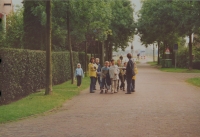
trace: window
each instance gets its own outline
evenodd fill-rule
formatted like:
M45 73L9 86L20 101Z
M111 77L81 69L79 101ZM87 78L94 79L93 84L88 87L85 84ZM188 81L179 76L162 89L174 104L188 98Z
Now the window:
M4 6L11 6L11 3L4 3Z

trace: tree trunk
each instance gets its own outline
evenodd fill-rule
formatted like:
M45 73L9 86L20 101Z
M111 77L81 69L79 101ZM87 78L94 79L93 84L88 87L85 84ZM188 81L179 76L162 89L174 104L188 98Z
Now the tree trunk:
M85 41L85 74L87 71L87 41Z
M108 61L110 57L110 41L107 46L107 53L106 51L107 56L106 60Z
M97 40L96 44L97 42L97 50L98 58L100 58L100 53L99 42Z
M108 56L108 41L105 41L105 58L103 59L107 60Z
M192 34L189 34L189 70L192 70L192 40L191 42L192 38Z
M155 52L154 43L153 46L153 62L155 62L155 55L154 50Z
M102 53L101 58L103 64L104 62L104 44L105 42L103 40L102 45Z
M51 21L51 0L47 1L46 2L46 16L47 14L46 19L47 19L46 24L46 37L47 35L46 44L46 86L45 95L49 95L52 91L52 67L51 62L52 64L51 51L51 32L52 28Z
M165 46L166 48L165 44L167 43L163 42L163 51L162 60L165 59Z
M70 58L71 72L71 84L75 83L74 82L74 75L73 77L74 73L74 67L73 63L74 65L73 60L73 56L71 42L70 29L70 25L69 21L70 19L69 12L69 8L68 6L67 13L67 25L68 39L68 44L70 52Z
M159 66L160 62L160 42L158 42L158 56L157 63Z
M110 50L110 55L109 60L113 59L112 58L113 49L112 48L112 43L110 43L110 48L109 46Z
M92 45L93 46L94 54L94 58L96 58L96 46L94 41Z

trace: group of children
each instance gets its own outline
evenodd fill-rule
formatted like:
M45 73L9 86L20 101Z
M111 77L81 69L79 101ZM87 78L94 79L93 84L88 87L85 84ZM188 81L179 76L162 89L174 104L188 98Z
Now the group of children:
M117 93L119 89L125 91L126 72L126 62L122 65L120 60L117 61L117 66L113 58L110 62L105 60L104 65L101 69L100 63L99 65L99 60L97 57L95 61L94 58L91 58L90 61L89 65L88 63L89 75L91 80L90 87L90 93L94 93L96 89L96 84L97 80L100 86L100 94L102 94L105 89L105 93L108 93L108 90L111 90L111 93ZM77 78L77 86L79 87L81 84L81 78L85 77L82 69L80 63L78 63L75 72L74 76ZM132 92L135 92L135 81L136 77L134 75L132 78ZM134 71L136 75L137 73L137 67L135 62L134 64ZM119 82L121 82L121 84L119 87Z
M122 65L120 60L117 61L117 65L115 65L115 61L112 59L109 63L107 60L104 64L104 67L102 67L101 72L101 83L100 87L101 93L100 91L101 95L103 93L103 89L105 89L105 93L107 93L111 86L111 93L117 93L119 89L125 91L126 72L126 62ZM132 92L135 92L135 82L136 76L133 76L132 81ZM137 74L137 67L135 62L134 69L135 74ZM121 82L121 84L119 87L119 82Z

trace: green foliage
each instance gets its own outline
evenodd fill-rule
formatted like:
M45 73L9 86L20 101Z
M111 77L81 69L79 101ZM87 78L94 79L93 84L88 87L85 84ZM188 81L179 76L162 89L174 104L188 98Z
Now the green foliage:
M139 13L139 19L137 23L137 27L139 36L141 37L141 41L146 45L156 42L160 43L161 42L163 43L161 47L163 53L168 46L172 52L173 45L176 43L179 43L180 37L191 36L192 33L197 33L199 30L200 25L199 12L200 14L199 5L200 4L198 1L194 1L190 0L188 1L176 0L170 1L145 0L143 3L142 8ZM189 47L188 54L184 59L188 56L187 60L184 60L189 67L190 68L191 68L192 60L191 61L192 55L192 45L190 42ZM180 60L179 65L182 66L186 67L184 63ZM182 52L181 55L179 56L182 56ZM164 53L163 56L164 58Z
M1 26L0 29L1 34L0 35L1 38L0 39L1 47L14 48L22 48L23 44L22 46L23 29L23 8L18 9L16 12L15 12L8 15L6 21L6 33L4 33L4 31L2 27L2 25L0 25Z
M177 69L173 68L160 68L161 71L168 72L181 73L200 73L200 70L195 69L191 70L184 68L175 68Z
M116 1L112 0L111 3L112 13L112 17L111 21L110 28L112 31L112 35L109 35L108 40L110 42L114 44L115 48L116 51L117 49L118 48L124 49L128 46L128 42L132 41L135 31L135 24L133 16L134 10L132 5L130 1L128 0L118 0Z
M187 80L187 82L199 87L200 87L200 78L191 78Z
M177 38L175 29L176 31L177 23L175 19L174 21L173 11L174 8L173 3L165 1L157 1L145 0L147 1L143 1L143 4L138 16L139 16L138 23L137 21L137 26L138 32L141 38L141 40L143 43L144 44L151 44L157 41L162 42L160 41L164 42L169 41L176 42Z
M194 47L193 50L194 57L194 61L200 61L200 47Z
M0 81L0 88L2 92L2 95L0 99L0 104L8 103L11 101L16 100L45 87L46 63L46 55L44 51L23 50L19 49L1 49L0 52L2 62L0 66L0 76L1 74ZM69 52L53 52L52 55L52 72L53 78L52 80L54 85L62 83L70 79L70 76L71 72L70 67ZM79 54L74 52L73 54L74 58L74 66L76 66L76 64L80 62L84 62L84 58L79 59Z
M38 50L43 50L45 49L44 44L45 46L45 29L43 16L37 14L40 14L38 13L44 14L44 11L41 11L45 9L41 7L43 6L44 8L45 2L46 1L34 1L24 0L24 10L23 17L24 29L23 44L25 49Z
M82 38L82 42L84 40L86 40L85 35L89 36L89 38L87 39L94 40L97 39L101 41L107 39L107 33L105 33L109 28L111 16L111 10L110 3L106 1L102 0L92 0L94 1L88 0L80 0L78 1L74 0L73 2L73 6L70 7L70 12L73 16L73 18L71 18L72 23L70 24L74 25L72 27L72 37L74 37L79 36L80 38L77 37L76 39L74 38L73 39L78 40L78 39Z
M45 90L44 89L37 93L34 93L16 102L14 102L8 105L4 105L0 106L0 115L1 115L0 119L0 123L6 123L6 122L19 120L19 119L34 115L43 113L49 111L53 109L56 110L56 108L57 108L61 107L64 102L79 94L81 90L86 89L89 85L90 80L87 77L82 80L82 85L78 90L77 87L78 86L70 84L70 81L63 83L59 85L53 86L53 91L54 91L52 95L46 96L44 94Z
M180 49L178 52L177 57L177 67L183 68L187 68L189 63L188 49L186 48L182 48L184 49Z

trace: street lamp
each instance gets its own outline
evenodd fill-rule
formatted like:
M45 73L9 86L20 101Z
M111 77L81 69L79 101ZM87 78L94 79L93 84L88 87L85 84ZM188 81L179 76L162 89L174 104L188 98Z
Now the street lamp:
M123 58L122 54L119 58L121 59L121 64L123 59Z
M132 43L131 48L132 56L133 58L133 50L134 48Z

